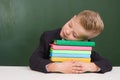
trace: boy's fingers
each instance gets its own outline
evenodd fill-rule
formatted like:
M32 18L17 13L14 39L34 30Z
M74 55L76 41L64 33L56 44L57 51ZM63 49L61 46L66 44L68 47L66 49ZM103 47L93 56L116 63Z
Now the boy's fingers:
M73 75L74 74L77 74L84 73L84 71L80 70L72 70Z

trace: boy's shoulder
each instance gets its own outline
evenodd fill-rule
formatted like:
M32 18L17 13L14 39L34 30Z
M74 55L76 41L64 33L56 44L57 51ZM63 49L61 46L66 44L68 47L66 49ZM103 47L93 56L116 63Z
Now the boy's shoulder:
M49 39L53 38L51 39L55 38L60 39L60 36L61 28L56 29L43 32L42 36L43 35L48 39Z
M57 28L59 29L50 30L43 32L46 34L56 34L54 33L59 34L61 30L61 29L62 28Z

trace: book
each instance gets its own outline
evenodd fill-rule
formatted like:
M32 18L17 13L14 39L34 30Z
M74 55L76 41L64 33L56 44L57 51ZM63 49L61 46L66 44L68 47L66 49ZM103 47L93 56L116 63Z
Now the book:
M69 54L74 54L72 53L77 54L91 54L91 51L86 51L76 50L78 51L74 50L55 50L51 49L50 52L53 53L62 53L66 54L64 53Z
M74 54L70 54L58 53L50 53L50 57L63 57L68 58L66 57L71 58L90 58L90 54L76 54L72 53Z
M61 58L57 57L53 57L52 56L51 61L55 62L59 62L70 61L79 61L86 62L90 62L92 60L89 58Z
M65 46L59 45L51 44L51 48L55 50L81 50L86 51L84 50L88 51L91 51L92 49L92 47L86 46Z
M75 41L71 40L54 40L54 44L61 45L76 46L95 46L95 42L94 42L88 41L90 42L86 41L77 41L73 40Z

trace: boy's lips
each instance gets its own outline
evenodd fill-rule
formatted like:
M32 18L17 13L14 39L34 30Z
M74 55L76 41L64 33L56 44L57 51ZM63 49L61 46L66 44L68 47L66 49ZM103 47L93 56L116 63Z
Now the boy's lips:
M64 33L63 31L63 36L66 37L65 31Z
M63 38L66 39L67 39L67 35L63 32Z

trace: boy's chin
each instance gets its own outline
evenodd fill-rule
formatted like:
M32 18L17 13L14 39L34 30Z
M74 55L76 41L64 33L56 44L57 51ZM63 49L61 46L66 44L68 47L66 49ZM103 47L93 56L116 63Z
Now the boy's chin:
M71 39L63 38L61 39L65 40L69 40Z
M64 40L69 40L64 37L60 37Z

